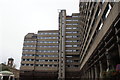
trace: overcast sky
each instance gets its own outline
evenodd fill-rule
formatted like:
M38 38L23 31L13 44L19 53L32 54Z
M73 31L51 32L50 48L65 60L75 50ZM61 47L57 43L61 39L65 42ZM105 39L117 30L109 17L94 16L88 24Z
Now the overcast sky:
M0 63L3 62L3 63L8 61L6 60L11 57L15 59L15 63L17 66L17 68L19 68L21 59L24 36L28 33L30 32L34 33L37 33L38 30L57 30L58 28L58 9L65 9L67 10L67 14L70 15L73 13L75 13L79 12L79 0L0 0Z

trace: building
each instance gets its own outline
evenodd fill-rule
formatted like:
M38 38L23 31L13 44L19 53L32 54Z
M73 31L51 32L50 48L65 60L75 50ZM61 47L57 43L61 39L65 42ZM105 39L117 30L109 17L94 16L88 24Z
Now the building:
M9 58L8 60L8 64L7 65L3 63L0 64L0 69L1 73L3 70L3 72L6 71L4 72L8 71L12 72L14 76L15 80L19 80L19 70L15 68L14 64L13 66L14 62L13 63L14 59L13 58Z
M30 80L45 79L49 80L48 79L54 80L52 79L57 79L58 63L58 30L47 30L45 31L38 31L38 34L30 33L29 33L25 36L24 43L23 51L22 56L21 66L20 68L21 72L20 74L21 80L25 80L28 79Z
M66 10L61 10L59 13L59 30L60 36L59 43L60 41L59 46L59 74L58 79L72 79L72 78L76 79L80 78L79 75L80 73L79 66L80 68L79 63L80 57L79 59L80 47L79 49L80 45L81 37L81 33L80 29L81 30L79 22L79 13L74 13L70 16L67 16L66 14Z
M20 75L22 80L30 78L30 79L35 78L39 79L40 78L46 78L63 79L76 78L80 78L79 62L80 58L79 57L80 49L81 33L79 23L79 13L74 13L70 16L67 16L66 14L66 10L61 10L59 13L59 30L54 30L38 31L38 33L36 34L32 33L28 33L25 37L24 42L24 44L22 56L21 66L20 71L21 69L21 73ZM28 77L31 75L32 78Z
M73 13L70 17L66 14L66 10L60 10L59 15L59 30L50 30L40 31L39 30L37 34L32 33L28 33L25 37L23 47L22 59L21 63L20 74L21 80L37 80L42 79L57 80L79 79L83 80L86 79L93 80L97 80L100 78L108 77L106 75L110 70L115 71L117 65L117 67L118 67L120 63L120 26L119 28L120 20L120 2L105 2L105 0L102 0L102 2L87 2L83 2L83 0L80 0L79 11L81 12L77 13Z
M104 78L103 73L104 72L106 73L110 71L111 70L115 70L117 64L120 64L120 25L119 27L120 21L120 2L104 2L104 0L101 2L82 2L82 0L80 0L79 10L80 12L80 22L83 23L83 38L82 43L80 49L80 73L81 79L85 80L83 79L87 78L88 79L98 80L98 78Z

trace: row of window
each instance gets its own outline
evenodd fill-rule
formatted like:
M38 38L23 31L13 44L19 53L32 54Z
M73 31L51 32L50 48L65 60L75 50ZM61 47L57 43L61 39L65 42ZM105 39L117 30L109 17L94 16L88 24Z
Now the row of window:
M38 41L38 43L58 43L58 41Z
M74 17L80 17L76 15L77 16L71 16Z
M78 52L78 50L64 50L67 52Z
M24 47L36 47L36 45L24 45Z
M35 55L38 57L58 57L58 55Z
M35 56L35 54L22 54L22 56Z
M71 68L76 67L80 67L77 65L66 65L66 67L73 67Z
M78 38L78 36L66 36L66 38Z
M37 47L50 48L54 48L59 46L37 46ZM24 47L36 47L36 46L37 45L24 45ZM55 43L59 43L57 42L52 42Z
M77 29L77 27L66 27L66 29Z
M65 47L78 47L78 45L65 45Z
M72 32L65 32L68 33L79 33L76 31Z
M59 65L53 64L55 65L51 64L34 64L36 65L32 64L20 64L23 66L34 66L47 67L57 67Z
M59 60L44 60L38 59L35 61L42 62L57 62Z
M58 50L57 50L38 50L38 52L45 52L50 53L53 52L51 53L58 52Z
M66 62L79 62L79 60L66 60Z
M57 47L59 46L36 46L39 47L48 48L52 48Z
M66 21L78 21L78 19L66 19Z
M25 52L35 52L37 50L27 49L22 50Z
M59 60L49 60L37 59L36 60L32 59L22 59L22 61L31 61L44 62L57 62Z
M22 54L22 56L30 56L43 57L58 57L58 55L43 55L31 54Z
M58 37L38 37L38 39L58 39Z
M78 23L74 23L70 24L72 23L68 23L65 25L78 25Z
M80 42L77 40L75 41L64 41L67 42Z
M36 41L24 41L24 43L34 43L38 41Z
M29 49L25 49L22 51L29 52L36 52L34 51L41 52L46 52L51 53L51 52L55 53L53 52L58 52L58 50L35 50Z
M38 33L38 35L55 35L59 33L57 33Z

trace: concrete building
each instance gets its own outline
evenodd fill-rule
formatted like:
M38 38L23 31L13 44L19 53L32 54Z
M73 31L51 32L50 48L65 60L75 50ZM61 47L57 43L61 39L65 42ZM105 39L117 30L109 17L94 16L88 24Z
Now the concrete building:
M79 13L74 13L70 16L67 16L66 14L66 10L61 10L59 14L59 30L54 30L38 31L38 33L37 34L31 33L29 33L25 36L23 48L22 59L21 63L20 74L21 80L28 79L34 79L32 78L38 79L43 78L41 79L47 78L55 79L63 79L76 78L80 78L80 72L79 67L80 61L79 63L80 58L79 57L81 40L81 35L79 23ZM31 76L31 77L28 76L32 75Z
M110 71L111 70L115 70L117 64L120 64L120 25L120 2L103 2L105 1L101 2L82 2L82 0L80 0L79 11L80 9L80 23L83 23L83 38L82 43L80 49L80 73L81 79L83 79L87 78L91 80L98 80L98 78L104 78L103 73L104 72L106 73Z
M79 63L80 57L79 59L80 47L79 49L80 45L81 35L80 29L81 31L79 21L79 13L74 13L70 16L67 16L66 14L66 10L61 10L59 13L59 31L60 35L59 44L59 66L58 79L62 79L62 80L66 79L70 79L74 78L75 79L79 78L80 71L79 69L80 65L79 67Z
M116 67L116 66L120 64L120 26L119 28L120 20L120 2L104 2L105 0L101 2L87 2L83 2L83 0L80 0L80 2L79 9L80 13L74 13L70 16L66 15L66 10L60 10L59 15L59 30L52 30L40 31L39 30L37 34L31 33L29 33L25 36L22 57L20 74L21 80L31 80L36 79L34 80L44 79L55 80L60 79L58 80L76 79L80 79L98 80L98 78L104 78L103 73L104 71L106 74L111 70L115 71Z
M20 73L21 80L25 80L27 79L32 80L36 79L34 80L44 79L48 79L46 80L50 79L52 80L57 78L58 64L58 30L47 30L49 31L45 30L47 31L38 31L38 34L30 33L28 33L25 37L24 41L24 45L23 49L21 65L20 70L21 70Z

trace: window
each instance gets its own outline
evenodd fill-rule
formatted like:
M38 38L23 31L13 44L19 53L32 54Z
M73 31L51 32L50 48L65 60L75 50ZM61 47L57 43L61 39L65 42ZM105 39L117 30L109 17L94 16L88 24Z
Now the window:
M72 38L72 36L66 36L66 38Z
M72 45L66 45L66 47L72 47Z
M79 25L76 23L72 24L75 25Z
M33 54L22 54L22 56L36 56Z
M38 37L38 39L58 39L58 37Z
M20 64L23 66L25 66L25 64Z
M43 32L45 33L38 33L38 35L57 35L59 33L47 33Z
M64 50L67 52L72 52L72 50Z
M65 62L73 62L73 60L68 60Z
M35 43L37 41L24 41L24 43Z
M65 24L68 25L73 25L71 24Z
M54 65L54 67L57 67L57 65Z
M58 41L38 41L38 43L58 43Z
M65 41L68 42L73 42L71 41Z
M56 50L52 51L54 50L38 50L38 52L49 53L54 52L52 53L57 52L58 52L58 50L54 51Z
M25 49L22 51L29 52L35 52L37 50Z
M35 66L32 64L30 64L30 66Z
M73 21L78 21L78 19L74 19Z
M36 47L36 45L24 45L24 47Z
M77 45L73 45L73 47L77 47Z
M70 19L66 19L66 21L73 21Z

